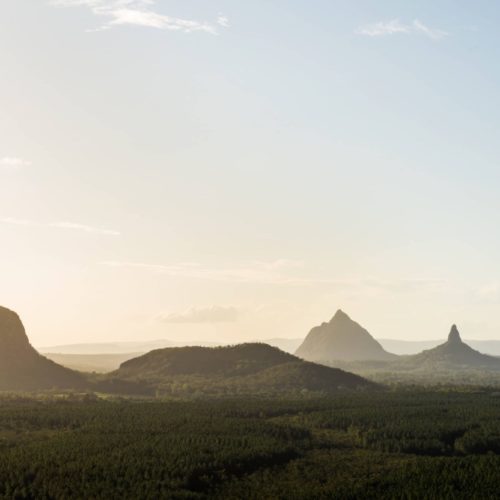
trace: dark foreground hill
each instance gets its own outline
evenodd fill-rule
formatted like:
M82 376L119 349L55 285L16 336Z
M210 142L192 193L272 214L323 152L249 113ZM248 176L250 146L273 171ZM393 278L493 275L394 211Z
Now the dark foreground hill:
M300 347L296 350L296 355L306 360L323 363L330 363L336 361L348 362L357 361L389 361L397 359L396 355L389 353L362 327L339 309L329 323L325 323L312 329Z
M23 325L18 315L14 312L0 306L0 390L20 390L27 391L57 388L71 388L76 389L84 387L85 381L83 375L61 366L40 355L30 344Z
M333 394L343 390L364 389L376 389L378 386L361 377L341 370L303 361L274 347L264 344L243 344L234 346L212 348L196 347L170 348L153 351L145 355L123 363L119 369L108 376L105 381L119 387L119 383L129 383L142 384L145 390L154 391L163 395L220 395L251 394L255 395L268 394L291 394L318 393Z

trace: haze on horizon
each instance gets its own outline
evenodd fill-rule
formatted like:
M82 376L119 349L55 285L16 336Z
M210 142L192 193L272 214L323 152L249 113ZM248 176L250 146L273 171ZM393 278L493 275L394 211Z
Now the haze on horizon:
M458 323L465 339L500 339L499 186L500 71L498 67L500 7L484 0L405 3L390 1L287 1L272 2L104 0L9 1L0 4L0 304L20 313L34 345L149 339L241 341L277 337L304 337L311 327L329 319L340 307L377 337L416 340L445 338L452 323Z

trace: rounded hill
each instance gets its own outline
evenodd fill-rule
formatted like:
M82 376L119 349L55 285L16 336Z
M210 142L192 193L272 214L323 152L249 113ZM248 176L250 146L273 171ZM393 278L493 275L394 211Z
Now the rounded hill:
M306 392L333 393L343 390L374 389L378 386L359 376L335 368L331 368L304 361L267 344L251 343L238 345L212 348L200 347L168 348L154 351L123 363L118 370L109 375L109 380L135 382L139 382L157 388L166 393L174 387L183 386L187 392L197 392L201 394L210 394L223 392L229 394L295 393Z

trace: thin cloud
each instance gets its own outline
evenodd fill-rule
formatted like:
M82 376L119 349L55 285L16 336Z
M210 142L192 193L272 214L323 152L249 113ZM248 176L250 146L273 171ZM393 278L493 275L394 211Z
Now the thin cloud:
M209 267L196 263L180 263L169 265L121 261L111 261L103 262L103 265L110 267L145 271L175 277L238 283L257 284L292 285L305 285L317 282L316 280L305 279L295 276L292 271L299 263L283 259L270 262L252 262L245 265L223 268Z
M161 14L152 9L156 4L156 0L52 0L50 3L55 6L62 7L87 7L96 16L107 18L106 22L97 28L88 30L90 32L107 30L115 26L120 26L127 25L182 32L186 33L199 32L204 32L214 35L218 34L217 25L226 28L229 26L229 20L224 16L219 16L215 24L195 20L178 18Z
M217 24L225 28L226 28L230 27L230 23L228 17L224 15L219 15L219 16L217 19Z
M474 294L476 301L483 303L497 303L500 299L500 283L494 282L483 286L476 290Z
M371 37L381 37L401 34L410 35L422 35L434 40L439 40L449 35L446 31L429 27L417 19L409 24L402 23L399 19L395 19L388 21L383 21L362 26L356 29L355 33L359 35Z
M369 278L358 282L358 284L370 288L388 291L396 293L415 292L422 290L430 291L431 290L438 290L446 285L446 281L438 278L416 278L384 280L380 279Z
M162 313L157 316L157 320L165 323L178 324L203 324L236 322L239 316L240 311L236 307L216 306L211 306L209 307L192 307L183 312L177 313Z
M445 281L433 278L382 279L370 278L334 279L327 277L319 277L298 275L297 273L305 270L302 262L284 259L280 259L270 262L252 262L245 265L223 268L209 267L196 263L180 263L168 265L121 261L109 261L101 264L113 268L142 271L170 277L247 284L286 286L319 286L346 291L347 290L362 292L375 291L379 293L416 293L422 290L439 290L445 285Z
M89 233L99 234L113 236L120 236L121 233L118 231L90 226L82 224L67 222L54 222L47 225L50 227L64 229L81 231Z
M31 221L27 220L11 218L2 218L1 217L0 222L4 224L18 225L27 226L39 226L39 224L37 224Z
M16 157L2 157L4 158L0 158L0 166L6 168L15 169L27 166L30 166L32 163L29 161L22 158Z
M41 223L29 220L12 218L0 218L0 223L14 225L43 228L52 228L64 230L70 230L83 232L111 236L119 236L122 234L118 231L107 229L76 223L62 221L58 222Z

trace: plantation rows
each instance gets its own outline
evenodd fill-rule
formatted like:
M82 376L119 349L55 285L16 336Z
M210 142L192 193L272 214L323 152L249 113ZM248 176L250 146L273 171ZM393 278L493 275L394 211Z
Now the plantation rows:
M422 392L394 392L377 394L359 393L321 400L245 400L180 402L83 400L0 398L0 498L11 498L252 498L495 498L500 489L500 399L494 393Z

